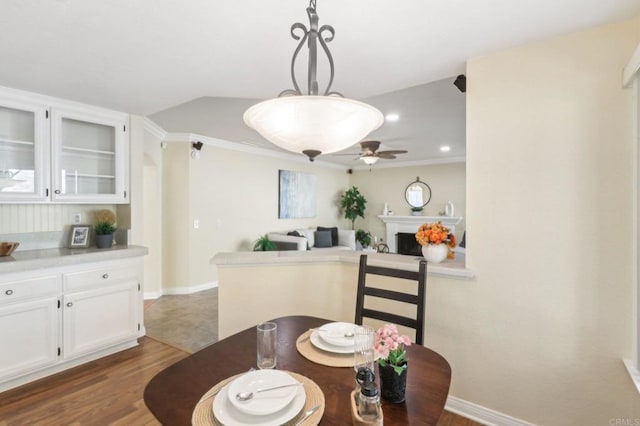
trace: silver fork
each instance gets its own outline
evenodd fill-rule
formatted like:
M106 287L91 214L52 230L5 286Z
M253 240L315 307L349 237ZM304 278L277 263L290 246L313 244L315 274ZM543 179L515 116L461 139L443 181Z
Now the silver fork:
M302 417L295 423L295 426L299 426L312 415L320 408L320 405L317 405L303 413Z

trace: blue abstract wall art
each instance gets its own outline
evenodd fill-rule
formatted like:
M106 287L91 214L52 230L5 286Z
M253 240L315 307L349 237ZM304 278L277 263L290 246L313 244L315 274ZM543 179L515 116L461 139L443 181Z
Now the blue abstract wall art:
M279 170L279 219L298 218L311 218L316 217L316 176L312 174L283 170Z

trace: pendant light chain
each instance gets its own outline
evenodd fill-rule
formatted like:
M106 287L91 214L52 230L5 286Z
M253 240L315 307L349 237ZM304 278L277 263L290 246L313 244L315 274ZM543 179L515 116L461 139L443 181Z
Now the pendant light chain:
M290 72L292 81L294 88L282 91L278 96L288 96L292 95L297 96L303 95L298 83L295 73L295 65L298 55L306 43L308 50L307 87L307 95L318 95L329 96L333 95L343 97L341 93L333 91L331 89L334 77L334 65L333 58L328 48L327 43L331 42L335 35L335 31L333 27L329 25L319 26L319 18L316 12L317 0L310 0L309 6L307 12L309 19L309 29L303 24L298 22L293 24L290 31L292 38L299 41L298 45L295 50L291 61ZM318 42L326 55L329 65L329 70L330 74L327 86L323 93L319 93L317 77L317 62ZM322 35L327 32L326 36Z
M334 62L327 44L334 39L335 31L331 25L319 25L319 19L316 10L317 0L310 0L306 9L309 20L309 27L300 22L292 24L290 31L292 38L298 42L291 61L290 71L293 88L285 90L279 94L278 98L261 102L248 109L243 116L244 122L273 144L283 149L304 154L312 161L319 155L337 152L356 143L383 124L384 118L380 110L361 102L345 98L342 94L331 90L334 77ZM295 66L298 55L305 45L308 49L307 90L304 94L299 85L295 73ZM326 56L330 73L325 90L319 90L317 78L317 60L318 50L322 50Z

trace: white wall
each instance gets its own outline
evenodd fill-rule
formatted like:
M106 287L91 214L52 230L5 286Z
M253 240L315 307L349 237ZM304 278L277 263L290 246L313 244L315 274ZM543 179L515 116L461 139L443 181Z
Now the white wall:
M640 418L640 398L620 360L630 356L633 245L632 222L633 179L632 92L621 88L621 71L638 41L634 22L625 22L503 51L468 61L467 74L467 229L469 236L467 263L476 273L477 281L444 288L440 282L431 287L433 296L431 334L427 342L451 361L453 376L452 395L538 424L611 424L612 419Z
M56 204L0 204L0 234L50 232L68 230L69 226L73 223L73 215L80 212L82 219L82 223L89 224L94 224L93 212L102 209L108 209L115 211L115 205L90 205Z

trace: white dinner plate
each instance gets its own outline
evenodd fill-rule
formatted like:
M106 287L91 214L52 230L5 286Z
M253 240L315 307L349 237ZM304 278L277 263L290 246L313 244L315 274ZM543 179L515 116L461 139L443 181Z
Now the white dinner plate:
M277 370L266 369L253 371L244 374L230 383L228 394L228 399L236 409L247 414L261 416L271 414L281 410L290 403L296 394L297 386L295 386L263 392L254 393L259 389L265 389L290 384L297 383L297 380L285 372ZM235 396L241 392L254 392L253 398L245 401L238 400Z
M268 415L258 416L247 414L236 409L230 402L228 395L230 384L226 384L219 392L214 400L212 408L215 418L224 425L231 426L246 426L250 425L273 426L277 426L287 422L300 413L306 402L306 394L303 386L294 387L296 393L292 402L279 411Z
M311 335L310 338L311 343L316 347L324 351L340 354L351 354L355 351L353 346L349 347L338 346L332 345L324 341L319 335L318 331L314 330Z
M356 326L355 324L343 322L333 322L324 325L318 329L319 335L324 341L331 345L343 347L353 347L354 343L354 330ZM352 337L347 337L344 335L350 333Z

